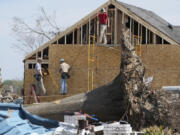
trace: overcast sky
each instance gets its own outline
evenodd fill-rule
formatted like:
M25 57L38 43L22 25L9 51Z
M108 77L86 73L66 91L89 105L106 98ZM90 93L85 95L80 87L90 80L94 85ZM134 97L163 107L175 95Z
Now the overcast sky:
M23 79L24 70L22 61L24 57L20 52L16 52L13 47L13 43L16 42L11 34L12 18L16 16L23 19L27 22L31 23L40 13L40 7L44 7L48 14L53 14L53 12L56 12L56 16L57 22L61 27L65 28L73 24L89 13L91 12L107 1L108 0L0 0L0 66L2 69L2 74L3 80L8 79ZM180 0L120 0L123 2L134 5L149 10L151 10L169 22L174 25L180 25Z

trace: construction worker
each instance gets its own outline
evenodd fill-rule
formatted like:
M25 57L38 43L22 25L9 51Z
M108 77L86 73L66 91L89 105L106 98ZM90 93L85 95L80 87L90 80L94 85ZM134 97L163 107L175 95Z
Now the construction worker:
M104 44L107 44L107 40L106 33L108 22L108 15L105 9L103 9L105 8L101 9L101 11L98 16L99 21L100 25L100 32L99 43L103 43L102 42L104 39Z
M60 91L61 95L63 95L67 94L67 79L70 77L69 72L71 68L69 64L68 65L62 57L60 60L60 67L59 71L61 74L61 78L60 85L61 83L60 87L61 85L61 90Z
M43 83L43 78L42 80L43 76L41 67L42 59L43 58L38 58L37 61L35 68L35 75L34 76L36 80L36 94L39 96L40 95L39 90L41 88L43 92L43 95L46 95L46 90Z

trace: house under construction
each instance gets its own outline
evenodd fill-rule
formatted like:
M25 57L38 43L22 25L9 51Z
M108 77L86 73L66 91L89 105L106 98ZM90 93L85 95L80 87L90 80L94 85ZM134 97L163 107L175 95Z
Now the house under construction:
M64 58L72 67L71 76L68 82L68 96L94 89L103 85L111 81L119 74L121 57L120 40L122 35L121 30L123 26L125 26L130 38L130 42L135 46L137 55L141 56L146 69L146 76L154 76L154 79L152 83L152 87L159 88L165 85L180 85L180 69L179 71L180 63L180 26L174 26L151 11L146 10L135 6L130 5L114 0L110 0L75 24L70 27L47 43L43 45L32 53L25 57L24 64L24 84L25 94L27 97L30 84L35 82L33 75L37 58L40 57L43 59L42 67L48 71L48 75L43 78L45 86L47 90L48 97L42 97L43 101L51 101L57 99L67 97L65 96L60 96L60 83L59 62L60 58ZM110 26L107 29L106 33L108 42L107 45L101 46L97 44L100 34L100 29L99 25L98 14L102 8L106 9L108 14Z

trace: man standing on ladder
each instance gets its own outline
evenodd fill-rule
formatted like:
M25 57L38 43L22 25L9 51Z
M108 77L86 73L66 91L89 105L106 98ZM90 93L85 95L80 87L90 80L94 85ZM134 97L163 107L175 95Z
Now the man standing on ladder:
M46 90L43 83L43 78L42 80L43 76L41 67L42 59L43 58L38 58L37 61L35 68L35 75L34 76L36 80L36 95L40 96L38 95L40 95L39 90L41 88L43 92L44 95L46 95Z
M107 40L106 33L108 21L108 15L105 9L103 9L105 8L101 9L101 11L98 16L99 21L100 25L100 32L99 43L102 43L102 40L104 40L104 44L107 44Z
M70 75L69 76L69 72L71 68L69 64L68 65L62 57L60 60L60 67L59 71L61 74L61 83L60 81L61 87L61 92L60 90L61 95L66 95L67 93L67 79L69 79Z

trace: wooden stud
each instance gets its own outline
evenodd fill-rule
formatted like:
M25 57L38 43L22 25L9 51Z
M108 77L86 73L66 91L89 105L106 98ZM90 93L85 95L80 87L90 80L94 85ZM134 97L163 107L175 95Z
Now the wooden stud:
M148 36L149 40L148 38L148 43L151 44L151 31L149 29L149 33L148 31L149 35Z
M75 31L73 29L72 40L73 40L72 43L74 46L74 40L75 36L74 38L75 34L74 35Z
M134 46L134 20L132 18L132 43Z
M36 62L38 58L38 50L36 53Z
M65 40L64 44L67 44L67 35L65 35L65 39L64 42Z
M41 58L43 58L43 50L41 50Z
M164 44L164 39L162 37L162 44Z
M99 19L97 15L97 42L99 42L99 35L100 37L99 33L100 29L99 31L100 24L99 26Z
M129 29L130 33L130 44L132 41L132 32L131 34L132 26L132 19L130 17L130 31Z
M140 24L138 22L138 45L140 45Z
M80 39L79 41L80 37L80 28L78 28L77 31L77 44L80 44Z
M115 28L114 32L115 36L114 34L114 44L117 44L117 40L118 32L118 25L117 27L118 23L118 11L116 7L115 9L115 19L114 30Z
M147 43L148 39L147 41L148 36L147 33L148 35L147 29L146 27L146 45Z
M81 24L81 46L83 43L83 26Z
M89 35L91 35L91 20L89 18Z
M89 35L88 37L89 33L89 21L86 25L86 31L85 35L86 39L86 44L88 44L88 39ZM84 37L83 36L83 38L84 38Z
M125 20L123 19L125 19L125 15L123 11L122 14L122 23L123 25Z

